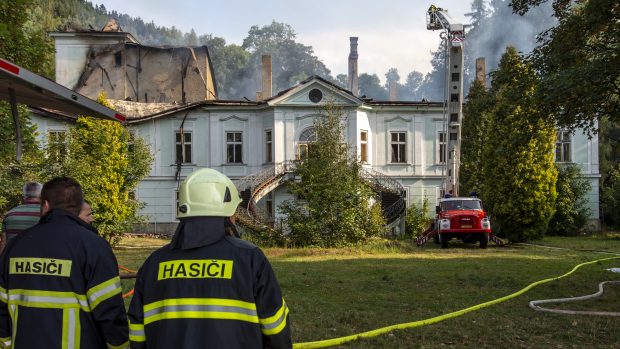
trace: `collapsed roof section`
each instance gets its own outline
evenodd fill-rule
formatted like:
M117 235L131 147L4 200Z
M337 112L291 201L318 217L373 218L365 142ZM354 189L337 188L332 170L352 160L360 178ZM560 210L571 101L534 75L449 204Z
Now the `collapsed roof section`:
M123 32L116 22L111 21L100 31L66 31L49 33L55 39L56 57L56 78L57 82L91 98L96 98L102 90L106 93L107 98L112 99L149 103L191 103L217 99L217 90L212 63L207 46L187 47L157 47L140 45L129 33Z

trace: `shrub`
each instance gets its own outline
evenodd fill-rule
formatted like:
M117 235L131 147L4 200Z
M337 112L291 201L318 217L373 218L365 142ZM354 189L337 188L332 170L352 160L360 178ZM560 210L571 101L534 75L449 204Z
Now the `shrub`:
M555 212L550 221L547 234L552 235L560 235L564 236L575 235L583 231L587 223L589 213L588 202L586 196L591 187L587 179L581 175L579 167L573 164L567 164L565 165L557 165L558 169L558 179L556 184L556 188L558 195L555 204Z
M414 238L418 236L424 232L429 226L433 219L428 216L429 211L429 207L428 200L425 198L421 204L413 204L407 209L406 218L406 222L405 235L410 238Z

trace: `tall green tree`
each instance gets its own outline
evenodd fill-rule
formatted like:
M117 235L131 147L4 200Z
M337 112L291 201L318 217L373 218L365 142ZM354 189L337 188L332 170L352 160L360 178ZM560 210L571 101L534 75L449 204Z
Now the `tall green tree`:
M20 202L22 195L21 190L24 182L42 179L42 155L36 140L36 128L32 125L28 116L28 109L23 105L18 105L18 116L22 137L22 161L16 161L16 137L15 126L10 106L5 102L0 102L0 141L2 145L0 149L0 162L4 165L0 166L0 214ZM49 73L54 63L48 58L53 56L53 46L42 27L35 25L33 19L37 12L36 3L31 0L0 1L0 56L36 73L43 74Z
M461 144L461 163L459 175L460 187L459 189L460 193L467 194L473 192L478 192L482 186L483 180L482 170L484 161L483 152L484 145L489 132L487 125L490 117L489 112L493 104L492 96L488 93L485 86L480 81L475 81L469 91L468 100L463 109L462 141Z
M14 1L4 1L0 2L0 56L38 74L45 74L52 71L53 63L49 58L53 51L53 45L50 39L46 35L45 28L38 27L29 22L33 19L33 12L35 8L35 4L33 0L16 0Z
M388 100L388 93L386 89L381 85L379 77L375 74L369 75L371 74L363 73L358 76L360 94L358 95L363 96L377 100Z
M437 50L432 52L432 58L431 60L432 70L426 74L419 90L421 97L430 101L437 101L441 102L444 101L445 94L444 90L446 77L446 54L445 50L446 46L444 40L442 40Z
M344 127L341 108L329 103L324 110L323 116L315 122L316 141L310 146L308 156L296 167L295 174L302 180L289 182L288 188L299 200L289 200L279 206L279 210L287 216L286 223L290 230L288 236L293 244L299 246L343 246L365 241L371 237L380 235L384 229L385 223L383 219L380 206L374 199L373 191L359 176L361 167L348 147L344 135Z
M227 44L225 39L208 34L200 36L199 39L200 44L208 47L209 52L214 69L218 92L218 98L223 99L239 99L247 92L244 84L247 80L245 69L251 59L251 54L238 45L232 44Z
M575 1L553 0L553 8L560 23L546 32L542 37L532 59L541 74L540 104L561 126L572 127L585 127L594 132L596 131L596 123L599 118L606 117L613 121L620 121L620 34L620 3L615 0L587 0ZM512 0L511 5L514 11L521 15L548 0Z
M248 35L243 42L242 47L251 53L250 61L245 70L247 75L253 77L253 91L245 91L252 96L260 84L260 72L261 56L267 54L272 56L273 78L274 91L287 89L292 86L312 75L318 75L332 80L329 69L315 56L312 47L296 42L296 33L290 25L274 21L269 25L260 27L255 25L250 28Z
M585 229L589 216L589 212L587 195L591 188L588 179L582 176L580 168L574 164L555 164L558 168L558 177L556 185L557 197L555 205L555 211L546 233L549 235L560 235L565 236L576 235Z
M620 120L616 121L611 121L607 118L601 118L599 121L598 135L599 141L599 171L601 175L602 184L607 181L613 168L620 163Z
M601 191L601 207L603 215L603 222L607 227L616 228L620 228L620 165L616 165L609 173L608 179L603 184L604 188Z
M140 181L148 174L152 160L152 155L146 142L139 137L133 137L125 127L117 122L86 117L78 117L75 126L70 129L67 155L61 162L53 175L65 174L76 179L82 186L87 200L91 202L94 214L94 224L98 229L100 234L112 243L117 242L122 233L130 230L132 224L139 222L138 211L140 204L132 195ZM105 104L105 98L102 93L98 100Z
M424 77L422 73L418 71L411 71L407 76L406 82L404 88L405 86L405 98L409 100L421 100L422 98L421 93L420 95L420 90Z
M554 151L556 132L554 124L544 117L536 107L535 96L538 82L533 67L520 57L513 47L508 47L500 62L499 70L492 75L492 90L493 100L488 128L489 132L482 153L483 157L482 170L484 180L480 194L492 216L493 229L498 230L513 241L524 241L542 237L554 212L556 193L557 171L554 164Z

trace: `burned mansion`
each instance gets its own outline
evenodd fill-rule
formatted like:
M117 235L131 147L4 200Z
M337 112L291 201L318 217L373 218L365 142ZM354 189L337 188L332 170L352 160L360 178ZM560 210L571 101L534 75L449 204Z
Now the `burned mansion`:
M123 32L111 23L100 31L72 31L52 33L56 49L56 79L58 83L94 99L102 89L116 110L126 116L127 126L133 134L145 138L155 157L149 175L139 184L135 197L146 204L140 213L148 219L148 232L171 233L176 225L177 193L179 181L199 168L214 168L234 180L244 199L240 213L259 224L279 219L277 207L284 201L293 198L283 184L296 160L303 158L314 138L313 126L326 102L341 107L345 124L345 138L362 163L367 177L380 197L391 228L402 229L402 214L407 206L427 199L432 208L447 188L444 179L449 170L447 149L453 124L447 123L442 102L388 100L377 101L357 96L357 38L351 38L351 54L349 58L349 89L342 88L319 76L313 76L283 91L271 91L271 57L263 56L261 89L254 100L218 100L211 58L207 47L152 47L141 45L131 34ZM592 222L598 221L599 203L598 139L578 131L573 133L559 130L556 149L556 161L576 163L590 182L589 204ZM41 143L62 143L75 118L48 110L33 109L32 121L38 126Z

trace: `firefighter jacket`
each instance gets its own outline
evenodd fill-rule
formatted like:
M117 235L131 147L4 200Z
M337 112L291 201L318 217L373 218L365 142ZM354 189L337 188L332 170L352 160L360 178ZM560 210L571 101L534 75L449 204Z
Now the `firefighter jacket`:
M131 348L204 348L237 349L268 348L291 348L292 344L288 314L288 309L270 264L261 250L253 244L225 234L223 217L189 217L182 219L171 243L152 254L145 262L138 272L134 295L129 310Z
M40 223L22 233L10 241L4 253L0 258L0 346L4 348L48 348L69 349L128 348L128 326L116 260L109 244L76 216L63 210L54 209L40 219Z

